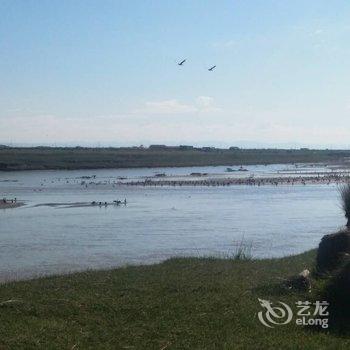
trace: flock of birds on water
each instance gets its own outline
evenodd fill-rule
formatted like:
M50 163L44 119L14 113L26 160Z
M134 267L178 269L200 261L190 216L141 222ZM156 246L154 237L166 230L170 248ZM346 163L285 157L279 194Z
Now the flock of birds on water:
M52 184L56 182L60 183L61 181L67 184L79 184L86 189L91 186L109 185L115 188L121 186L211 186L245 185L252 186L273 185L275 186L284 184L289 185L294 185L299 184L303 185L310 184L321 184L342 183L350 180L350 172L331 172L314 172L303 175L299 175L295 174L291 176L276 176L256 177L252 174L244 177L218 177L214 174L200 173L192 173L182 178L174 178L163 173L157 173L152 176L146 176L141 179L122 177L120 176L114 179L110 178L105 180L100 180L96 179L96 175L88 176L83 176L79 178L72 179L67 178L63 179L59 178L51 181ZM40 187L32 190L42 192L47 180L43 179ZM108 203L99 201L94 201L90 204L101 206ZM126 204L126 198L124 201L116 200L112 203L117 205Z
M184 64L187 60L188 59L183 59L182 61L178 63L179 66L183 66ZM208 71L213 71L216 67L216 65L213 66L209 68L208 67Z
M217 177L218 174L198 173L192 173L184 177L176 178L169 176L164 173L156 173L152 176L147 176L138 179L118 176L117 178L109 178L104 180L96 178L96 175L73 178L42 179L40 188L34 188L33 191L38 192L45 190L46 185L57 183L73 185L79 185L86 189L91 186L108 185L114 188L118 186L139 186L143 187L148 186L152 187L157 186L161 187L166 186L172 187L177 186L210 186L226 186L235 185L256 186L273 185L271 186L286 185L292 186L296 185L317 184L340 184L350 182L350 174L348 171L344 172L332 172L322 171L315 171L297 175L298 174L277 176L256 177L252 174L244 177ZM70 207L91 206L101 207L127 205L127 198L123 200L116 199L111 202L103 201L80 202L68 203L52 203L39 205L48 205L56 207L62 205L70 205ZM9 200L4 198L3 203L9 203ZM16 197L11 203L16 203Z
M118 205L124 204L125 206L127 203L126 197L123 201L119 200L113 200L113 203L104 202L98 201L100 202L94 201L93 202L92 200L91 205L97 205L101 207L102 206L107 206L111 204Z
M350 182L350 176L347 174L328 174L330 175L299 176L293 177L290 176L276 177L256 178L252 176L244 178L211 178L188 180L183 179L179 180L170 179L158 180L147 179L139 181L133 181L118 183L118 184L126 186L161 186L159 187L168 186L206 186L208 187L238 185L253 186L258 186L258 187L266 185L274 186L283 185L291 185L322 184L330 185L332 183L338 184Z

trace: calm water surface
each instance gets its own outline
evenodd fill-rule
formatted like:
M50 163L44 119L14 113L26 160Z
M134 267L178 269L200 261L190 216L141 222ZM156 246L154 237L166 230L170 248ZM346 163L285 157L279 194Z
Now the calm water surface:
M137 178L153 175L160 172L176 176L188 175L192 172L222 173L227 167L205 167L201 168L186 168L62 171L47 171L0 173L0 196L15 197L27 203L23 208L0 210L0 280L18 278L92 268L102 268L119 265L157 262L173 256L227 255L233 253L241 240L252 246L253 257L275 257L298 253L316 246L323 235L334 231L344 224L344 219L339 205L337 187L333 185L264 186L260 187L239 186L223 187L135 187L117 186L113 184L118 177ZM99 201L111 201L125 198L128 202L127 206L105 206L67 208L63 205L58 207L35 205L47 203L67 203ZM251 173L274 173L291 168L286 165L248 167ZM93 185L81 177L96 175ZM82 181L86 181L87 185L82 185Z

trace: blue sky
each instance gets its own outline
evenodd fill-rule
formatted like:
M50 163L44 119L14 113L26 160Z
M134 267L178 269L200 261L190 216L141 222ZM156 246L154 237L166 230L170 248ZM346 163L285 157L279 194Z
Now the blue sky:
M350 65L350 1L274 1L270 0L220 1L170 1L166 0L150 1L108 1L0 0L0 143L43 144L134 145L156 143L228 146L233 145L254 145L338 147L350 147L350 95L349 91ZM180 67L176 63L185 58L187 63ZM212 73L206 70L212 65L218 65Z

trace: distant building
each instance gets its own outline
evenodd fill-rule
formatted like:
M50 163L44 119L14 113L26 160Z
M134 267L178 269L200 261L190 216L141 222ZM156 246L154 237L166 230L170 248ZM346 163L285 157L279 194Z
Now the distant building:
M165 149L169 148L165 145L158 145L154 144L156 145L151 145L150 144L149 149Z
M194 147L190 145L171 146L164 145L160 145L154 144L156 145L151 145L150 144L149 149L164 150L190 150L194 149Z
M213 151L217 149L214 147L202 147L201 150L207 152Z
M194 149L194 147L190 145L180 145L178 148L181 150L190 150Z

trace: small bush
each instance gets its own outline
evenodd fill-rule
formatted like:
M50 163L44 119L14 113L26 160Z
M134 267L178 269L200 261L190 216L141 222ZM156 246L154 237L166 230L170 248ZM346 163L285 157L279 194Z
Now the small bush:
M242 240L236 245L235 250L233 254L233 259L236 260L251 260L252 258L252 243L248 243L244 241L244 238L242 238Z
M347 225L347 227L350 227L350 183L344 184L346 185L341 186L339 190L340 192L342 204L342 208L344 212L345 216L348 220Z

